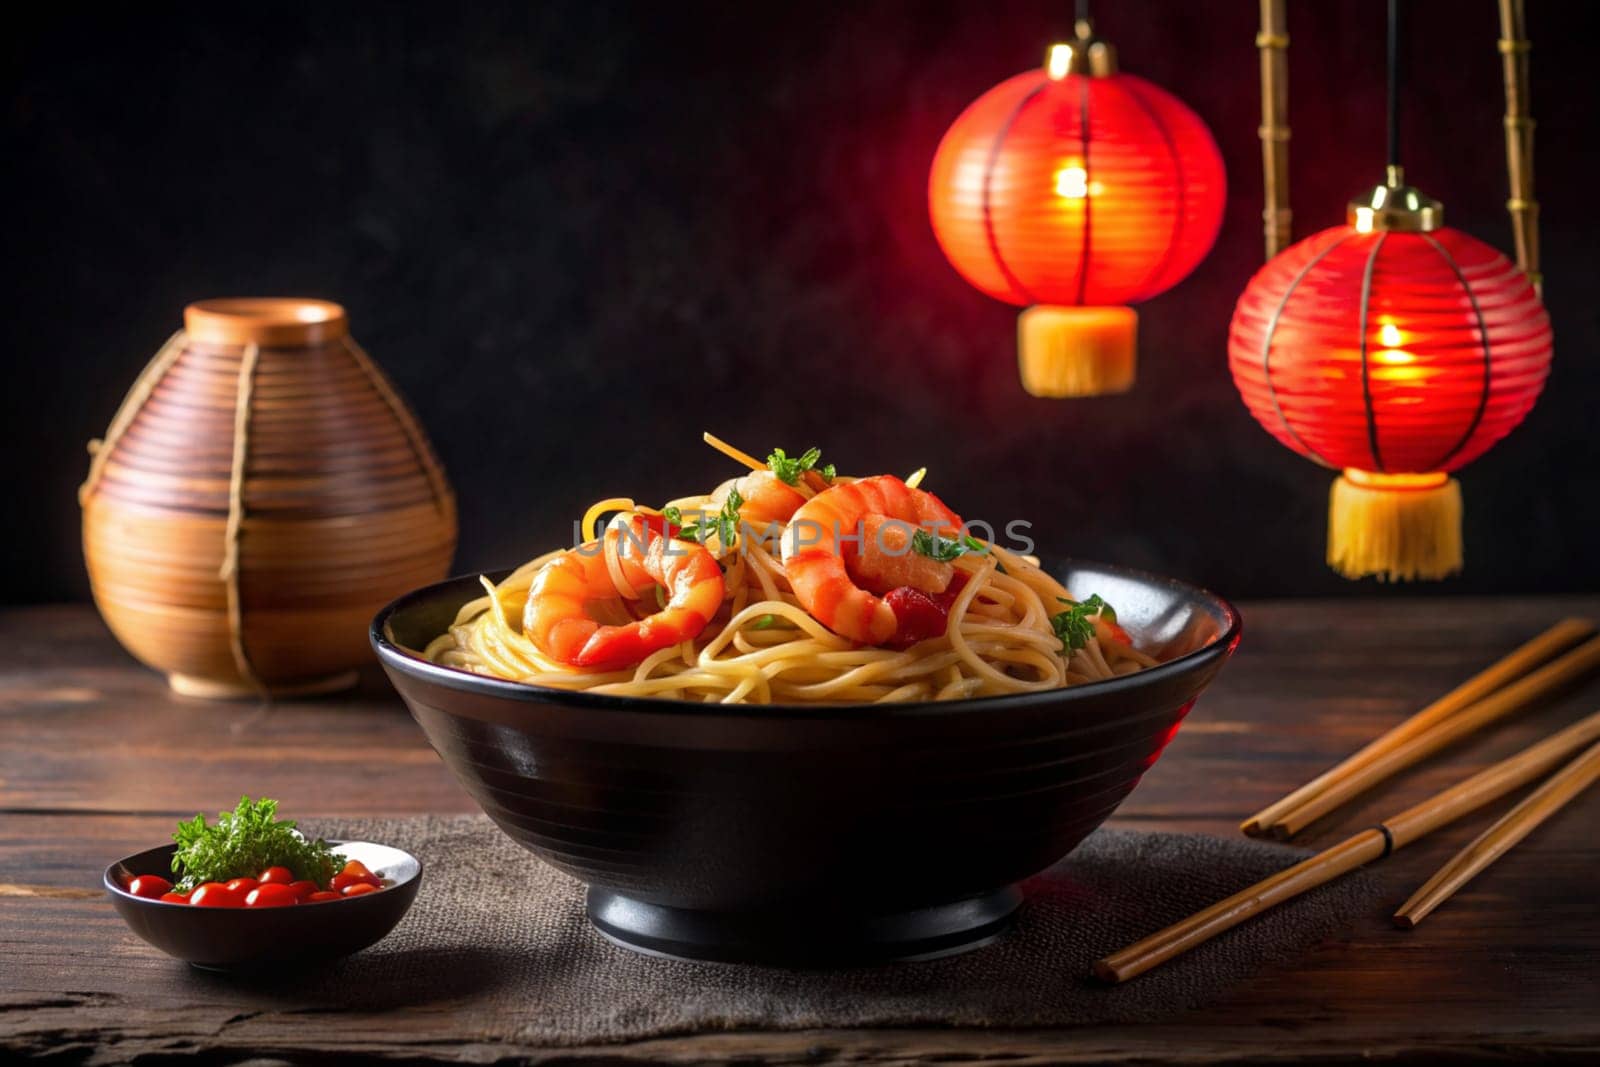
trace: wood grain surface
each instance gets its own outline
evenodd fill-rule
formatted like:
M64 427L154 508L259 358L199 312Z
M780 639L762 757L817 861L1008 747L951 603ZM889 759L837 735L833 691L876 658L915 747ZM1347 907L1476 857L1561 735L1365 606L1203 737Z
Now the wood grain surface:
M1600 842L1593 833L1600 795L1583 796L1411 933L1392 929L1388 913L1449 856L1502 812L1495 806L1384 862L1381 876L1394 895L1339 939L1262 973L1212 1006L1153 1025L1030 1031L937 1030L702 1033L594 1048L550 1049L459 1043L473 1003L417 991L414 1002L360 1014L297 1000L291 987L233 983L177 965L133 937L96 890L99 869L113 858L165 839L174 818L230 806L242 790L276 796L303 818L473 811L379 675L368 675L354 694L295 705L208 704L179 697L120 650L89 607L63 606L0 612L0 894L0 1061L19 1055L63 1063L641 1062L898 1063L927 1058L980 1063L1298 1061L1591 1056L1600 1050ZM1231 835L1238 821L1565 614L1600 614L1600 598L1246 603L1243 646L1113 824ZM1595 680L1428 761L1303 834L1305 844L1333 842L1600 706L1600 680Z

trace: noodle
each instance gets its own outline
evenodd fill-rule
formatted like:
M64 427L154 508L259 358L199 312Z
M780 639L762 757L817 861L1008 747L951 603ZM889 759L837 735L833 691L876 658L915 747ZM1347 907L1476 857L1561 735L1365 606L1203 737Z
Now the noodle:
M702 541L724 569L723 608L692 638L650 652L634 665L621 670L583 671L549 657L522 632L523 610L536 573L564 553L549 552L522 565L497 584L481 577L485 595L463 605L448 630L428 644L422 656L441 665L532 684L624 696L732 703L883 703L955 699L1048 690L1114 678L1158 663L1126 642L1120 628L1098 624L1082 646L1066 650L1052 623L1053 608L1069 595L1063 586L1034 563L998 545L984 545L952 562L963 583L949 605L945 633L901 648L865 646L834 633L799 603L779 559L753 530L746 527L726 546L715 531ZM605 569L615 587L614 595L594 600L586 609L600 623L627 624L655 610L648 588L642 598L625 578L617 555L622 538L605 535ZM621 497L596 502L584 516L580 527L588 542L645 516L659 521L662 514ZM672 501L682 513L717 514L731 481L711 494ZM829 484L802 478L797 488L808 500ZM753 465L753 459L712 438L714 446Z

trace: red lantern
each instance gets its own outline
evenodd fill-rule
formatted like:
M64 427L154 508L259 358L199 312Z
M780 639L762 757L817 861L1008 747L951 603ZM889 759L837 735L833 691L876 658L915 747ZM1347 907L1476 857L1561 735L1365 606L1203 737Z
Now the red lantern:
M1116 72L1114 52L1081 22L1074 43L1053 45L1045 68L1017 75L985 93L965 110L946 133L933 160L929 184L930 215L937 240L954 266L973 286L1000 300L1028 307L1019 320L1020 367L1025 388L1039 396L1082 396L1126 390L1134 379L1136 314L1124 305L1156 296L1187 276L1212 247L1221 222L1227 186L1218 147L1202 120L1175 97L1142 78Z
M1332 491L1327 561L1347 577L1438 578L1461 568L1460 485L1447 475L1483 453L1524 419L1543 387L1553 351L1548 317L1528 277L1488 244L1443 226L1440 206L1403 184L1397 173L1368 200L1352 204L1350 222L1307 238L1275 257L1254 277L1238 302L1231 325L1229 350L1232 375L1247 405L1261 424L1288 447L1327 467L1344 470Z

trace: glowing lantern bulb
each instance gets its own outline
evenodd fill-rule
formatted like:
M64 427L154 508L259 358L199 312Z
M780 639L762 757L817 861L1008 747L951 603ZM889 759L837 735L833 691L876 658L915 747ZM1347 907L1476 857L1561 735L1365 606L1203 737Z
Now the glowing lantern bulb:
M1080 166L1070 165L1062 168L1056 173L1055 190L1057 196L1067 199L1082 199L1088 196L1087 171Z
M1050 47L1043 67L1010 78L975 100L952 125L935 153L929 180L930 215L936 236L947 257L968 282L992 297L1027 308L1019 318L1019 360L1023 384L1033 395L1059 397L1125 391L1134 381L1137 316L1126 305L1154 297L1186 277L1210 250L1220 225L1226 193L1222 159L1206 125L1182 102L1146 80L1117 72L1114 50L1080 22L1075 40Z

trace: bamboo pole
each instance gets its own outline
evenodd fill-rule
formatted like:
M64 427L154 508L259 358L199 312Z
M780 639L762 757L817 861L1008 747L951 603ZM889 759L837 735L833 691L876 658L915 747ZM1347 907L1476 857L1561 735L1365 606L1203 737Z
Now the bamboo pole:
M1266 257L1270 259L1290 244L1292 231L1289 200L1288 145L1290 130L1288 119L1288 75L1287 52L1289 41L1284 0L1260 0L1260 30L1255 41L1259 55L1261 87L1261 123L1258 129L1262 150L1264 193L1263 227Z
M1513 230L1518 264L1542 296L1538 232L1539 207L1534 192L1533 171L1534 123L1530 111L1529 55L1531 44L1527 38L1524 0L1499 0L1501 33L1498 46L1502 61L1506 107L1504 122L1509 191L1507 206Z

